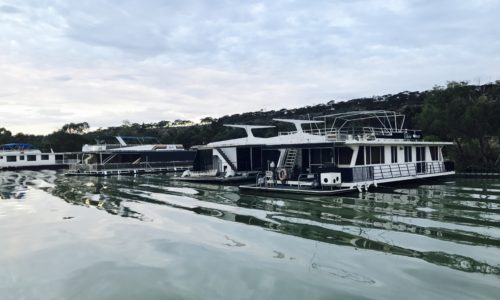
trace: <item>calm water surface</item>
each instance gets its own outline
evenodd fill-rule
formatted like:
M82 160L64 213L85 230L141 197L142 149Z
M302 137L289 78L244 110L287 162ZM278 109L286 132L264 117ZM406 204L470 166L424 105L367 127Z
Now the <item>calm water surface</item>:
M0 172L0 299L500 299L500 180L451 178L440 182L427 181L418 185L380 188L377 192L334 197L315 197L259 196L240 194L236 187L185 184L171 181L164 175L102 178L66 177L53 171L37 172Z

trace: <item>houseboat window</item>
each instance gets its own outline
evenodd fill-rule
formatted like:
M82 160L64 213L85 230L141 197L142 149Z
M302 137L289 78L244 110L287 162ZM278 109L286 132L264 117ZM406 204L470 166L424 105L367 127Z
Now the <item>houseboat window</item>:
M384 148L383 146L367 146L366 149L366 160L367 164L381 164L385 163L385 159Z
M27 155L27 161L36 161L36 155Z
M425 161L425 147L416 147L416 161Z
M405 158L405 162L412 162L412 147L410 146L405 146L404 148Z
M332 149L328 149L327 148L320 150L322 151L321 155L322 163L333 163L333 153Z
M438 160L438 147L436 146L430 146L429 148L431 156L431 160L436 161Z
M358 150L356 161L356 165L364 165L365 161L364 160L364 156L365 148L364 146L360 146Z
M7 160L7 162L15 162L17 161L17 157L15 156L6 156Z
M321 156L320 158L321 153L320 149L311 149L310 152L310 161L311 165L315 165L313 164L319 165L321 162Z
M398 159L397 146L391 146L391 163L397 163L398 161Z
M347 147L337 147L339 148L335 148L335 159L337 164L347 164L347 165L351 163L351 159L353 154L353 150L351 148Z
M49 160L49 155L41 155L41 160Z
M25 160L25 156L24 155L20 155L22 156L19 156L19 160Z
M236 148L237 158L237 162L236 160L237 165L237 169L240 171L247 171L251 170L251 152L250 148Z

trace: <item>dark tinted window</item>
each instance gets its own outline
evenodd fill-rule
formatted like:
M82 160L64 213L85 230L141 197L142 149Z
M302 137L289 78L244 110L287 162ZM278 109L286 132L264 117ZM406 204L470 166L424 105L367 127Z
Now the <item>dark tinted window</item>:
M405 158L405 162L412 162L412 147L410 146L405 146L404 148Z
M397 146L392 146L391 149L391 162L393 163L397 163L398 161L398 155Z
M356 161L356 165L364 165L364 156L365 148L364 146L360 146L358 151Z
M385 163L385 158L384 147L382 146L367 146L366 149L366 160L367 164L381 164Z
M438 160L438 147L436 146L430 146L429 148L431 156L431 160L436 161Z
M336 163L339 164L350 164L352 159L353 151L351 148L345 147L338 147L340 148L336 148Z

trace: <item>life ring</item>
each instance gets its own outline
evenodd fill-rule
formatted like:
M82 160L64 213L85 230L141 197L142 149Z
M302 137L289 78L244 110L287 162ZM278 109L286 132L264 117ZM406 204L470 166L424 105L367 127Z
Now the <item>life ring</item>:
M284 181L288 178L288 174L286 169L283 168L279 170L278 175L279 180Z

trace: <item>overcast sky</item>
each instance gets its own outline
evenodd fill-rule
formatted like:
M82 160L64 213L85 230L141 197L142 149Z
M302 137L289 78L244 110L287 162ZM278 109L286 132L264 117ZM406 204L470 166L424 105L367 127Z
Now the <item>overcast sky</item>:
M92 128L120 125L125 120L138 123L164 120L187 119L196 121L205 116L219 117L224 115L249 111L290 108L327 102L332 99L339 101L403 91L425 90L452 80L466 80L472 83L500 80L500 1L428 1L306 0L302 1L128 0L88 1L0 0L0 125L14 132L35 133L49 133L70 122L88 122Z

